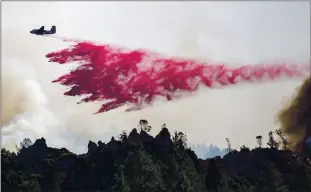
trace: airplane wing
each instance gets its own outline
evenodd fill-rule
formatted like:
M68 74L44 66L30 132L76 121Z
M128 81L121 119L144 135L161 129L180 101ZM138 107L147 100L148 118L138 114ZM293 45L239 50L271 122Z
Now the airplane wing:
M43 31L44 30L44 26L42 26L39 30L39 31Z

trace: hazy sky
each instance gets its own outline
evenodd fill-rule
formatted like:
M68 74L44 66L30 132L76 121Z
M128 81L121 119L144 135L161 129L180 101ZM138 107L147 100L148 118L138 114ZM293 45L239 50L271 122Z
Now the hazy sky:
M262 133L265 139L268 130L278 128L275 116L284 103L294 94L294 89L301 83L303 79L250 84L246 84L219 89L203 89L192 97L131 113L122 112L118 110L98 115L92 115L101 106L97 103L76 105L79 98L64 97L62 94L67 88L50 82L69 70L69 66L60 66L54 63L48 63L45 54L64 48L69 44L56 39L37 36L29 34L30 30L44 25L47 29L56 24L58 35L68 37L122 45L132 49L145 48L173 56L181 56L211 61L223 62L230 66L238 66L244 64L271 63L279 61L294 61L300 63L310 62L310 2L162 2L20 2L2 2L2 35L2 118L4 145L9 147L26 136L33 138L44 136L50 146L65 146L72 150L79 152L84 151L89 139L96 141L109 137L114 130L130 129L136 126L140 118L146 118L154 128L153 134L159 131L161 124L166 123L169 129L184 131L192 143L212 143L225 148L225 137L229 137L234 148L245 144L251 146L256 145L255 136Z

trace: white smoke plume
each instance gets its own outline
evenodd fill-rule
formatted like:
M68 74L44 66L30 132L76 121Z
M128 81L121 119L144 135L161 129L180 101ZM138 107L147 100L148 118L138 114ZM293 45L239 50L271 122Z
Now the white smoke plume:
M192 97L131 113L124 113L119 110L97 115L92 115L99 107L99 103L77 105L78 98L66 97L61 94L67 89L50 81L67 72L71 66L61 66L48 62L44 54L63 48L68 44L56 39L30 35L29 30L43 26L47 28L56 25L58 35L67 37L121 45L131 48L146 48L166 54L222 62L235 66L247 63L254 64L264 62L273 62L279 60L305 63L310 61L310 8L306 2L125 2L2 2L2 45L1 49L2 79L2 145L11 149L25 137L35 138L46 137L48 145L68 148L76 152L85 152L88 140L104 140L124 129L128 130L134 127L141 118L147 119L154 128L153 133L158 132L161 124L166 123L170 129L178 129L186 133L191 143L215 144L221 147L226 147L225 137L229 137L234 148L244 144L250 146L256 145L255 136L261 134L265 137L270 129L276 128L275 115L284 103L288 100L302 80L293 80L235 87L216 90L203 89Z

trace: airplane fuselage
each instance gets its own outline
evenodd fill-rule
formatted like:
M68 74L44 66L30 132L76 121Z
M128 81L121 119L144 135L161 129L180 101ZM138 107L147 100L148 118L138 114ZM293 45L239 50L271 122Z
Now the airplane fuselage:
M55 33L47 31L43 31L34 30L30 31L31 34L40 35L52 34L56 34Z
M43 26L39 29L34 29L30 31L31 34L40 35L55 34L56 32L56 27L54 26L52 26L51 30L44 30L44 26Z

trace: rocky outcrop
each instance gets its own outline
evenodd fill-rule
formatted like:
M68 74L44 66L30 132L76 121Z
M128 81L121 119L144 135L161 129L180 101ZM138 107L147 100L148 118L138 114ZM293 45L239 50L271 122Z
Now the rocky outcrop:
M44 161L47 157L48 159L49 149L46 144L46 140L43 138L35 140L35 143L27 148L23 148L21 149L19 154L16 159L17 164L26 170L30 170L36 173L44 172L49 170L48 166L46 166L46 161Z
M130 133L128 137L128 143L133 146L136 147L142 147L142 144L140 136L138 133L136 128L134 128Z
M108 147L106 148L113 149L118 149L120 142L115 140L115 139L113 136L110 141L111 142L108 142L106 146Z
M73 154L64 154L56 161L55 162L55 167L60 170L72 169L76 164L77 160L77 157Z
M101 151L105 149L106 145L106 144L101 141L98 141L98 145L99 151Z
M142 130L140 133L140 139L144 144L147 143L152 143L154 140L154 138L146 132Z
M94 153L98 151L98 148L96 147L98 147L95 142L89 141L88 146L88 153Z
M172 145L171 136L167 128L162 128L162 130L158 133L160 134L156 135L155 140L158 147L160 151L167 153L168 152L172 149Z

